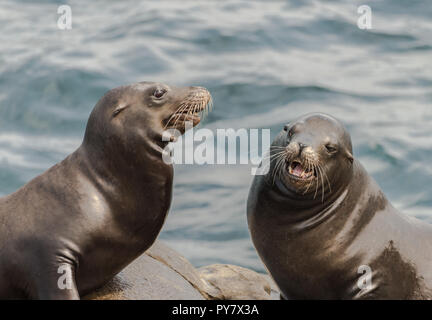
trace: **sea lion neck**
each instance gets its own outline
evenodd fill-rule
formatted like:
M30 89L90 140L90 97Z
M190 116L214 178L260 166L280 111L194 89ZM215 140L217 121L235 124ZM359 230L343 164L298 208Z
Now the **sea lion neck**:
M134 194L136 198L143 198L142 190L148 184L154 184L162 186L166 184L167 180L172 180L173 172L172 165L165 163L162 159L161 153L158 146L150 145L145 146L145 150L134 154L118 154L114 157L89 147L84 143L74 152L73 157L80 159L74 163L79 163L79 170L85 173L88 178L104 193L113 196L113 200L126 191L129 197Z
M276 180L274 184L268 186L268 193L272 202L278 202L285 210L276 212L278 217L286 224L289 223L291 227L297 230L301 230L305 228L310 228L330 217L335 212L335 208L341 204L347 195L350 188L350 184L335 184L330 193L326 193L324 199L319 195L315 195L312 193L304 195L298 193L286 187L280 180Z

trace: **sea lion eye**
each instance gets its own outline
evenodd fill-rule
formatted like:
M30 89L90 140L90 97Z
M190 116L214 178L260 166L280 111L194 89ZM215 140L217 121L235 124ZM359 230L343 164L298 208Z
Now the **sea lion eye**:
M337 148L334 146L330 144L326 144L325 146L327 151L332 154L336 153L337 152Z
M288 132L288 136L291 137L293 136L294 132L293 128L292 130L291 128Z
M154 97L158 99L162 98L167 91L164 89L156 89L153 94Z

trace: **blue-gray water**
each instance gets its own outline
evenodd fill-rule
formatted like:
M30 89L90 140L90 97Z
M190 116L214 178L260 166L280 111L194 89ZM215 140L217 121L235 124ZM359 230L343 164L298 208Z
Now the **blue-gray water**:
M12 192L74 150L80 144L90 110L105 91L120 85L145 80L160 81L176 85L205 85L214 97L215 109L200 126L212 128L271 128L273 137L285 123L306 112L319 111L334 115L346 124L352 135L355 155L375 178L395 206L406 213L432 222L432 7L430 0L354 1L350 0L316 1L300 0L282 1L31 1L0 0L0 196ZM245 202L252 177L248 166L177 166L175 170L174 198L171 211L160 237L197 265L225 262L263 270L249 237L245 213ZM73 29L64 31L57 29L57 6L64 3L71 5L73 17ZM373 30L360 30L357 26L357 6L368 3L372 8Z

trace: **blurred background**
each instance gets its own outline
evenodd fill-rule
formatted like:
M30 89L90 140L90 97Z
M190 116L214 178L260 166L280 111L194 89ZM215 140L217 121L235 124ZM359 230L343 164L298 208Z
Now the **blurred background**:
M352 135L355 155L378 182L395 207L408 214L432 222L432 9L429 0L356 1L352 0L230 1L31 1L1 0L0 9L0 195L11 193L76 149L81 143L89 113L97 101L107 90L120 85L146 80L178 85L199 85L207 87L213 95L215 110L199 126L209 128L270 128L273 138L284 124L305 113L318 111L331 114L344 122ZM198 266L213 263L231 263L261 271L265 270L256 254L249 236L246 219L246 201L252 177L249 166L176 165L173 205L160 237ZM359 30L357 8L364 3L372 8L372 30ZM72 8L72 30L59 30L57 9L63 3Z

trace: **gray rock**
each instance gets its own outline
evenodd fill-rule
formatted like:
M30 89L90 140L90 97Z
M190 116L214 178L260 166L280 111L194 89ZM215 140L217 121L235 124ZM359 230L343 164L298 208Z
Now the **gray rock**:
M176 272L166 265L154 259L146 254L143 254L129 265L104 286L93 293L84 297L84 299L107 300L172 300L176 299L201 300L205 299L182 275Z
M220 295L216 298L224 300L267 300L276 299L278 296L277 289L274 284L272 289L272 282L270 278L251 270L239 266L223 264L215 264L198 269L202 278L206 280L211 285L220 292Z
M241 267L230 265L212 265L198 269L194 268L190 262L178 253L161 242L157 241L150 249L130 264L103 287L82 298L85 299L108 300L199 300L208 299L212 300L249 299L259 299L266 300L274 298L274 284L269 277Z

